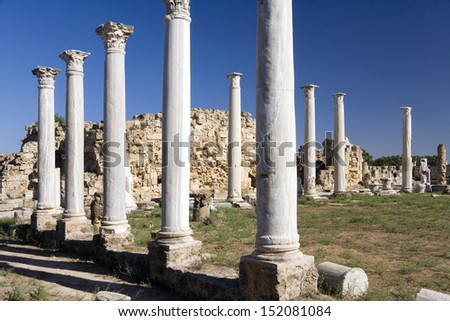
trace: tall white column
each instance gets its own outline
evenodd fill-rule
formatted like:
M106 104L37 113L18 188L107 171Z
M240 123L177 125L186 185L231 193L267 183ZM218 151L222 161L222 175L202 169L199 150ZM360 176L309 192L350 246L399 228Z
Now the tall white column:
M105 48L104 103L104 136L103 153L104 159L103 163L104 169L104 193L103 214L100 232L102 234L111 234L118 237L131 236L130 230L125 211L125 143L126 117L125 110L126 106L125 91L125 48L128 37L134 32L134 27L120 23L112 22L108 22L99 26L96 30L96 34L102 37Z
M304 162L303 168L304 172L304 195L311 196L316 195L316 187L315 183L316 179L316 140L315 117L315 89L320 87L316 85L311 84L300 87L304 90L305 102L305 115L304 144L303 146Z
M344 99L345 93L336 93L332 95L334 99L334 146L333 150L334 172L334 194L341 194L346 192L346 184L345 169L346 165L345 154L345 147L346 143L345 132L344 104Z
M315 271L314 258L305 256L299 250L299 236L297 230L297 177L296 154L296 134L294 102L294 68L292 12L292 0L266 0L258 2L257 43L256 129L257 149L257 221L256 250L252 255L241 257L240 278L241 287L247 299L285 300L295 298L303 292L315 288L316 280L310 270Z
M233 202L242 201L241 190L241 130L242 132L241 123L241 95L240 80L243 75L240 73L234 72L227 75L230 80L229 99L228 150L228 199Z
M168 267L176 267L190 268L201 264L200 252L202 243L192 238L193 233L189 225L189 189L190 169L189 150L191 89L190 82L190 0L163 0L166 8L165 23L163 80L163 121L162 125L163 135L162 201L162 221L161 230L157 233L156 241L149 244L150 270L150 275L152 279L164 278L164 270Z
M189 225L189 187L190 171L189 148L190 122L191 94L190 47L190 0L163 0L166 7L165 26L163 85L163 145L162 194L162 227L158 234L158 241L164 243L181 243L191 241L193 233Z
M38 199L37 210L32 219L32 227L34 230L41 231L54 229L56 225L56 219L53 217L59 213L55 207L54 183L55 165L55 121L54 100L55 78L61 70L59 69L48 67L39 66L31 71L37 77L38 81L39 96L38 101L39 106L38 119Z
M65 187L65 208L62 220L57 223L58 239L62 241L76 239L91 239L93 235L92 232L92 225L85 215L84 204L84 95L83 76L84 78L83 65L85 60L91 53L76 50L66 50L58 56L66 63L67 88L66 89L66 134Z
M402 124L402 191L409 193L413 191L413 187L412 185L413 181L412 174L413 167L412 162L411 146L412 134L411 107L401 107L403 115Z

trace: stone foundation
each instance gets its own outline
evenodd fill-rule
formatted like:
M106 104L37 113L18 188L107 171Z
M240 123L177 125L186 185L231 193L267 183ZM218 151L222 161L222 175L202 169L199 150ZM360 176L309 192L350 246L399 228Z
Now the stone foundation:
M149 242L150 277L153 280L164 283L173 283L168 273L168 269L195 270L201 267L202 262L200 254L202 243L194 240L189 242L183 243L165 244L157 242Z
M31 229L38 232L51 231L56 230L57 222L62 216L60 212L56 210L38 210L32 214L31 219Z
M94 253L99 256L103 256L106 251L110 251L121 250L126 247L134 243L134 238L131 233L131 229L129 225L124 229L126 230L119 233L113 229L104 229L103 226L100 230L100 234L94 235L93 239Z
M93 227L91 223L84 216L80 219L63 219L58 221L56 228L57 236L57 240L61 242L65 241L76 240L92 240L93 236Z
M250 300L293 300L305 295L312 293L317 292L317 285L318 273L314 263L314 257L301 254L285 261L266 261L252 255L242 257L240 264L240 287L243 292L245 299Z

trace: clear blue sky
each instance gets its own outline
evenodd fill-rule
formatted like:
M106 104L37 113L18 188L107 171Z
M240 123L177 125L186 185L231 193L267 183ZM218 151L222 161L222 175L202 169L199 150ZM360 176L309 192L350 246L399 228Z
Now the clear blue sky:
M316 123L318 141L322 141L325 131L333 130L333 102L331 94L340 91L348 93L345 99L346 133L352 143L359 145L375 156L401 154L401 106L411 106L413 118L413 155L435 154L437 145L444 142L450 150L450 0L294 0L294 22L297 131L297 144L303 143L304 100L300 86L309 83L319 84L320 88L316 91ZM65 115L65 63L57 56L66 49L77 49L91 52L85 63L85 120L100 121L103 116L103 70L104 50L99 36L95 35L95 27L110 20L135 25L135 33L129 39L126 50L127 118L143 113L161 112L164 15L162 0L110 0L106 1L82 0L0 0L0 23L2 48L0 52L1 73L0 78L0 153L19 151L25 125L37 120L37 80L30 72L37 64L63 69L56 82L55 111L61 115ZM234 71L243 73L242 86L242 109L255 114L256 0L191 0L192 107L228 108L228 73Z

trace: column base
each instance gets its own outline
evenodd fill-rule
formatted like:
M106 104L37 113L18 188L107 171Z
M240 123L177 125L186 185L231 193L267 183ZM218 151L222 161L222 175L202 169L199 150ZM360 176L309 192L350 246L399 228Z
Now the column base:
M101 226L98 234L94 236L94 249L96 253L102 253L106 251L113 250L120 250L124 247L130 245L134 243L134 238L132 234L130 225L127 224L119 225Z
M234 205L236 203L242 202L245 200L240 196L231 196L233 197L228 196L226 200Z
M61 220L62 212L57 209L51 208L53 209L37 209L31 216L31 229L37 232L42 232L47 231L56 230L57 222L59 218Z
M64 218L58 221L56 226L57 236L57 240L61 242L67 241L78 240L92 240L93 236L93 227L90 221L85 217L84 216L77 218Z
M200 268L202 262L200 253L203 244L199 241L191 239L191 241L179 243L166 243L158 241L150 242L148 247L149 251L150 269L150 275L151 279L158 280L164 282L167 278L169 268L170 269L196 269Z
M413 189L411 188L406 188L402 189L402 192L407 193L412 193L413 191Z
M285 255L279 255L273 256L274 260L269 260L269 255L258 256L257 254L241 257L239 276L240 286L246 300L292 300L296 299L300 296L310 293L317 292L317 287L318 273L314 263L314 257L305 255L298 251L297 253Z

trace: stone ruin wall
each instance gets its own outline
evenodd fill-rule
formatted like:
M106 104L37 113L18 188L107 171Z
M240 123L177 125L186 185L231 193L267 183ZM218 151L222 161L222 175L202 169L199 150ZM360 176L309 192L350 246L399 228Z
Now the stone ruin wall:
M192 193L212 193L217 198L227 198L227 161L228 111L214 109L192 108L191 113L191 170L190 187ZM162 113L137 115L127 122L127 130L126 137L128 142L127 151L131 171L134 181L134 198L137 203L145 203L160 196L161 189L162 137ZM12 154L0 155L0 197L17 198L23 199L26 207L33 207L37 189L37 126L34 124L26 127L27 134L22 141L21 152ZM96 192L102 193L103 185L103 175L101 149L103 141L103 123L85 122L85 206L89 207ZM346 160L346 176L348 189L367 187L369 183L385 177L394 177L394 184L401 184L402 166L363 166L362 148L348 143L345 150ZM255 122L250 113L243 112L241 120L243 150L242 155L242 194L255 193L256 180L255 159L255 147L254 143L256 139ZM317 171L317 191L333 190L333 175L334 169L327 156L330 152L323 154L317 151L317 161L323 164ZM56 124L55 132L56 142L56 166L62 168L62 179L64 179L65 133L63 126ZM432 184L438 176L438 168L431 167ZM420 179L419 167L415 165L413 173L416 180ZM64 195L64 181L61 182L62 198ZM447 179L450 178L450 166L447 166Z
M192 193L212 193L219 198L227 198L227 166L228 112L214 109L192 108L191 113L191 172L190 187ZM131 172L133 176L134 190L133 197L137 203L144 203L160 196L162 171L161 167L162 159L162 113L135 116L127 122L127 130L126 137L128 142L127 151ZM9 198L22 198L29 202L28 207L32 207L31 203L36 199L37 183L37 124L26 126L27 135L22 142L21 152L12 154L0 155L0 193ZM101 149L103 141L103 123L85 122L85 206L89 207L96 192L102 193L103 185L103 174ZM255 161L255 143L256 137L255 122L250 113L242 112L241 120L243 152L242 189L243 194L255 193L256 178ZM64 179L65 137L64 127L56 123L55 133L56 139L56 166L61 168L62 179ZM62 196L64 198L64 181L61 182Z

